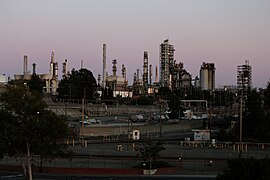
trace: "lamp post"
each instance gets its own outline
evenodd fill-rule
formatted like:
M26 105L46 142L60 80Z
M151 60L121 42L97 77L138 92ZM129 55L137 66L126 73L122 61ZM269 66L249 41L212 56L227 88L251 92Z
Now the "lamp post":
M162 137L162 120L161 109L163 105L165 102L164 100L160 99L158 103L159 107L159 117L160 123L159 121L160 127L159 132L159 136Z
M160 134L159 132L160 137L162 137L162 123L161 110L161 102L159 105L160 109L160 113L159 111L160 115L160 131L159 129Z

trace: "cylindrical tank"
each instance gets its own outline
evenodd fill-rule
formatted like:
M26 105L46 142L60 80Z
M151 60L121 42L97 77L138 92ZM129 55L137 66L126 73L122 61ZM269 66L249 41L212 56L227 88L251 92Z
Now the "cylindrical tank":
M206 68L201 68L200 73L200 85L203 91L204 90L208 90L208 83L209 85L208 81L209 83L208 74L208 69Z

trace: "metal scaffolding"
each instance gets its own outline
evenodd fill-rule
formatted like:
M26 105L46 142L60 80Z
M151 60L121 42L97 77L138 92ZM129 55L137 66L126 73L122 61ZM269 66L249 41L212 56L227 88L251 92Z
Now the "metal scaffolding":
M249 62L250 61L246 60L244 65L241 65L237 66L237 87L239 91L246 92L247 89L252 87L252 69L250 65L249 66Z

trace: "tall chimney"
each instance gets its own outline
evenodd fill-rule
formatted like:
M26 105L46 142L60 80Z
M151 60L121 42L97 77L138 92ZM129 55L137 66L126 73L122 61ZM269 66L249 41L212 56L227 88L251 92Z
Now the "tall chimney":
M62 73L62 77L66 77L67 75L67 60L66 58L62 65L63 66Z
M146 51L144 51L143 60L143 83L146 88L148 84L148 52Z
M103 44L103 78L102 76L103 80L102 78L102 84L104 90L106 86L106 44Z
M137 81L137 77L136 73L134 73L133 78L133 86Z
M51 55L50 70L50 79L52 79L54 75L54 52L52 52Z
M36 65L37 64L33 63L33 75L37 74L36 73Z
M116 78L117 66L116 68L117 61L115 58L112 62L113 66L112 69L113 73L113 77Z
M126 82L126 69L123 63L122 66L122 76Z
M126 66L125 68L124 64L122 64L122 76L124 79L125 86L126 86L128 82L126 76Z
M155 76L155 81L157 84L158 80L158 67L156 65Z
M54 63L54 52L52 52L51 55L51 63Z
M28 58L25 54L24 59L23 71L23 75L26 75L27 73L28 59Z
M151 86L152 82L152 65L150 63L149 68L149 83Z
M139 69L137 69L137 77L136 78L138 82L140 78L139 77Z
M83 69L83 60L81 60L81 69Z

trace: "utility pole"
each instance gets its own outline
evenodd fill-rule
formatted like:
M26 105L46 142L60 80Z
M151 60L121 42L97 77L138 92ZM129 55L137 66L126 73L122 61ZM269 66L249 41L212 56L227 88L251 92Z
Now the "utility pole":
M160 133L159 135L160 135L161 138L162 136L162 123L161 110L161 105L162 107L161 103L161 101L159 105L160 109L160 131L159 129Z
M162 137L162 125L163 121L162 120L161 109L165 103L165 100L164 102L161 98L159 101L159 105L158 103L159 107L159 117L160 123L159 121L160 127L159 132L159 136Z
M209 133L210 139L211 141L211 135L212 135L211 131L212 127L211 129L212 117L212 106L210 101L209 103L209 111L208 124Z
M243 104L243 98L241 93L240 98L240 134L239 138L240 137L239 141L240 141L241 144L242 142L242 122L243 116L242 118Z
M82 99L82 127L84 127L84 96Z
M84 127L84 115L85 105L84 100L85 102L85 87L84 89L84 95L82 99L82 127Z

